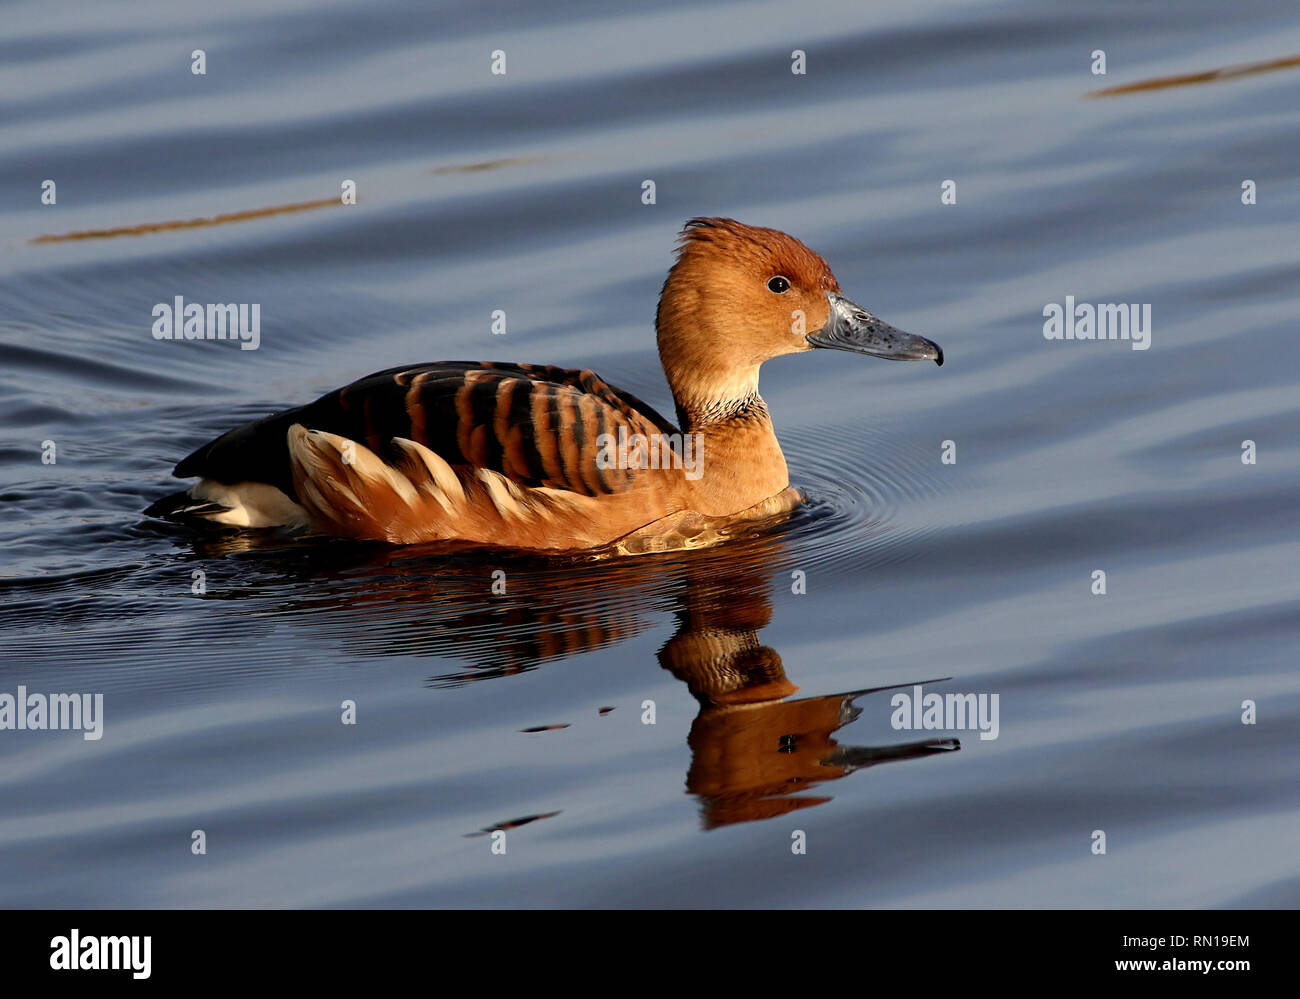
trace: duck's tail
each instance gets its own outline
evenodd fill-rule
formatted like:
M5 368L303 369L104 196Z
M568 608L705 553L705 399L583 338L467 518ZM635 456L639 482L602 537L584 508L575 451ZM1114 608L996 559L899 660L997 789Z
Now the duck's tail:
M310 521L306 510L273 485L251 481L228 485L204 478L188 490L167 495L154 502L143 512L146 516L197 523L205 523L231 527L306 527Z

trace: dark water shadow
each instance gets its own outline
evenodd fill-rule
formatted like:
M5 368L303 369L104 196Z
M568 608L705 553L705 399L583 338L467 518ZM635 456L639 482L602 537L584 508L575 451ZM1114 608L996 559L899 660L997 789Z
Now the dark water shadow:
M792 566L791 524L783 529L729 542L709 550L594 562L578 557L559 559L500 552L449 552L445 546L396 548L325 542L274 549L275 542L245 534L221 536L197 543L205 557L258 554L251 579L231 594L271 596L271 606L258 610L332 639L343 652L360 657L408 655L458 659L462 669L429 677L428 687L444 689L515 675L626 641L671 615L678 627L657 653L658 664L687 686L700 708L686 736L693 757L684 783L699 800L705 829L773 817L831 801L830 795L806 795L811 788L878 764L918 758L961 748L956 739L932 739L886 746L841 746L833 734L860 716L857 700L895 687L875 687L799 699L780 655L760 640L759 631L772 622L772 579Z

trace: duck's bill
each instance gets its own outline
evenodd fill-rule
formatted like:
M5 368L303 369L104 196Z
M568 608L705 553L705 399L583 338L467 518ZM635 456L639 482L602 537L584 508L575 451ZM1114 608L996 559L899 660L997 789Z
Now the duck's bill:
M807 341L815 347L839 349L894 360L933 360L939 365L943 365L943 351L937 344L925 338L907 333L885 323L843 296L833 293L827 293L831 311L823 329L807 334Z

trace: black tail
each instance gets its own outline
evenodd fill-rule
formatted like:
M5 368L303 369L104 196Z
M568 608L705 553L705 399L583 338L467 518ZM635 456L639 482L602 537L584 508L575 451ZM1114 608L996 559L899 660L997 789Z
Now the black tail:
M208 515L221 512L227 508L215 502L198 499L190 495L188 491L180 491L160 498L143 511L144 515L164 519L186 520L193 519L203 519Z

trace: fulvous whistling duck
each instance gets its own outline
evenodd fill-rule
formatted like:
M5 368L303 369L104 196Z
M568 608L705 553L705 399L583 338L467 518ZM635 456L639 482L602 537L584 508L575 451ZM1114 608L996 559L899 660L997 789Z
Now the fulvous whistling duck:
M827 347L898 360L944 360L937 344L887 325L845 297L824 258L784 232L721 218L695 218L686 223L657 308L657 340L660 359L674 400L679 429L645 403L587 370L495 362L443 362L382 370L303 405L239 426L196 450L174 468L175 477L202 477L189 491L158 501L145 512L244 527L296 526L332 536L406 543L453 541L522 549L565 551L607 548L624 553L708 544L737 525L783 514L802 501L789 482L787 466L757 384L762 363L780 355Z

